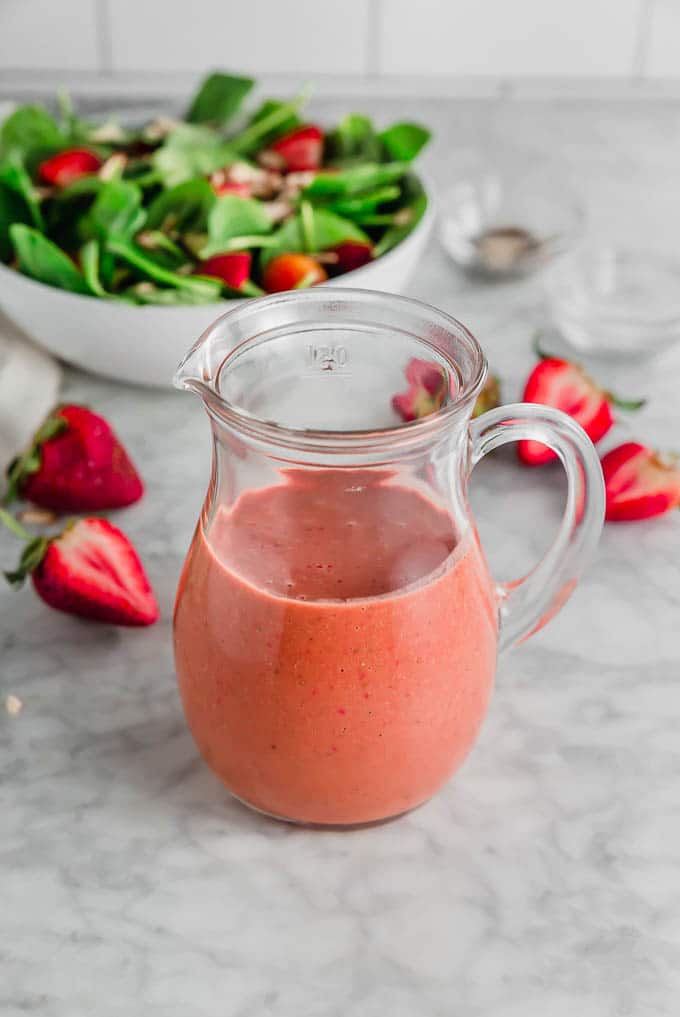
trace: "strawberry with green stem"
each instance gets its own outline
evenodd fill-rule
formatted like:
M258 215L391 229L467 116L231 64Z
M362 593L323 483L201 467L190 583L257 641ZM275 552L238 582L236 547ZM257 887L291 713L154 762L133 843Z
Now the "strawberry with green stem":
M58 512L98 511L127 506L141 498L144 488L141 480L126 451L106 420L86 407L73 404L66 404L55 408L36 433L30 445L8 468L8 488L2 502L6 506L19 497Z
M45 603L58 610L81 617L122 626L148 626L159 618L159 609L151 586L137 553L127 537L108 520L92 517L70 522L59 534L50 537L34 535L27 530L9 513L0 508L0 520L13 534L26 542L18 567L3 574L10 584L18 589L29 575L36 592Z

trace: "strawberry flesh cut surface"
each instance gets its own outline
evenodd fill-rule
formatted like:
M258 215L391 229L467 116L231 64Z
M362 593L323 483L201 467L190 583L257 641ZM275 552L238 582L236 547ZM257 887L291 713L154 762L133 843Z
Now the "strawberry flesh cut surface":
M233 289L239 289L249 278L251 266L251 256L249 252L232 252L214 256L201 263L198 270L200 274L217 278Z
M139 557L127 537L107 520L96 518L85 518L68 527L61 536L50 542L42 560L31 575L36 592L51 607L73 615L123 626L143 626L153 624L159 617L158 605Z
M306 125L295 130L274 142L271 146L271 150L277 154L284 164L283 168L287 172L312 171L319 168L322 162L324 136L320 128L315 125Z
M601 461L606 493L606 520L611 521L629 521L645 519L660 515L680 505L680 470L676 463L666 460L653 450L637 442L627 442L613 449L604 456Z
M539 362L532 371L524 390L523 401L550 406L565 412L580 424L593 443L599 441L612 427L614 418L607 394L600 390L578 365L555 358L548 358ZM526 465L540 465L553 461L556 457L553 451L539 442L528 440L518 442L518 455Z

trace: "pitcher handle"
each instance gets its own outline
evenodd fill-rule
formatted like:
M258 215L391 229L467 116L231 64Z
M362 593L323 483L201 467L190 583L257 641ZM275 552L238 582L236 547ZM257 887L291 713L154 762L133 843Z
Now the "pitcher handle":
M581 427L563 412L537 404L520 403L502 406L487 412L471 423L472 467L490 451L509 442L527 439L540 442L554 451L565 469L568 484L565 510L555 541L540 562L526 575L518 580L498 585L501 627L499 645L501 649L521 643L548 622L566 602L597 544L603 524L605 503L603 477L598 456L593 445Z

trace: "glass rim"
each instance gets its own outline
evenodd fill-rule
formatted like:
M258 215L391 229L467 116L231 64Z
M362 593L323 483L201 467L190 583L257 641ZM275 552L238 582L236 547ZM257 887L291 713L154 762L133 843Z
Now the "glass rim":
M421 300L396 294L357 288L320 286L309 289L273 294L248 300L220 315L200 336L180 363L173 380L176 387L196 392L202 397L210 416L242 435L264 442L296 450L346 453L353 450L375 451L394 447L419 444L444 429L479 394L487 375L488 367L486 357L479 342L466 326L453 316ZM229 326L235 326L242 319L288 305L321 306L336 302L394 311L400 307L409 309L442 329L457 343L463 343L471 356L472 366L468 377L464 377L459 363L450 352L413 333L413 337L436 353L462 382L454 396L440 408L422 418L380 428L365 428L340 430L292 427L254 415L226 399L219 391L220 379L245 351L262 341L263 331L256 327L245 330L245 337L230 348L220 360L215 370L210 370L203 357L203 368L198 376L200 353L209 350L211 343Z

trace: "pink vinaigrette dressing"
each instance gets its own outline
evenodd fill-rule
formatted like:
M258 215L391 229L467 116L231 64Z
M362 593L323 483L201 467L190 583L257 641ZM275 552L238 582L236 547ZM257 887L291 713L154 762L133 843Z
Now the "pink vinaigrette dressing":
M201 753L234 794L256 808L276 816L308 823L354 824L402 813L431 797L461 763L477 736L489 699L496 662L497 606L494 589L472 527L459 542L451 516L416 491L389 483L389 474L288 470L283 484L245 492L231 507L217 509L206 535L199 524L180 582L175 619L175 649L180 688L188 721Z

